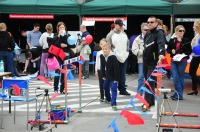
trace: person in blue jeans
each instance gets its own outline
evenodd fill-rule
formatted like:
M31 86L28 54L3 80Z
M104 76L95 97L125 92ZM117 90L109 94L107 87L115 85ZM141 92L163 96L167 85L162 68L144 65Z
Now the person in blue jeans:
M105 91L105 95L106 99L105 101L106 103L111 102L112 109L115 111L116 109L117 111L117 105L116 101L117 97L117 87L119 79L119 64L117 59L113 52L111 52L111 45L109 43L105 43L102 47L103 54L100 55L101 65L102 79L103 77L104 82L103 87ZM111 95L110 93L111 90Z
M148 26L148 24L146 23L142 23L141 26L141 34L135 38L135 40L133 42L132 46L132 50L133 54L137 56L138 62L138 71L139 75L138 80L138 85L137 92L142 95L143 92L138 90L143 86L144 86L144 80L143 65L143 58L144 42L144 37L149 29Z
M106 37L106 40L111 44L112 50L115 54L117 58L119 65L119 74L120 78L118 86L119 94L121 95L125 95L129 96L131 95L126 89L125 80L126 82L126 75L127 63L127 59L129 55L129 40L126 33L123 30L123 26L124 24L122 20L120 19L116 19L114 23L115 24L115 28L108 33Z
M14 75L14 68L13 66L14 64L13 57L14 59L13 52L15 44L14 40L11 34L7 30L6 32L7 28L7 27L5 23L0 23L0 60L3 60L4 64L4 71L12 72L11 73L12 78Z
M170 39L169 44L168 42L167 52L169 53L171 58L172 58L171 63L171 68L173 72L172 71L174 85L175 87L176 92L171 96L172 100L183 100L184 81L184 73L187 63L187 59L189 59L189 55L190 55L192 51L191 47L190 42L187 38L183 37L185 32L185 28L181 25L178 25L175 29L175 37ZM180 60L179 61L174 59L173 57L178 54L187 55Z

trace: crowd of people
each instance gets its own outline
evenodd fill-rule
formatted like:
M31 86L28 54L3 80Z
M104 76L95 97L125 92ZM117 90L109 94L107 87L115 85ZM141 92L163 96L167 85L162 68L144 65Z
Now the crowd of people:
M83 77L84 79L89 77L89 56L91 52L90 46L86 42L85 37L90 33L86 29L85 25L80 25L80 31L82 32L81 41L79 45L73 44L68 44L67 40L70 36L67 31L66 25L62 22L58 22L56 28L58 33L53 33L53 25L49 22L45 27L46 31L42 34L39 30L41 26L37 23L33 25L33 31L21 31L21 35L27 38L27 49L25 53L25 65L22 73L32 74L38 71L38 75L44 76L48 78L48 65L50 58L54 58L62 69L64 61L75 56L75 54L72 48L76 48L78 53L84 57L85 61L83 67ZM6 31L7 28L5 23L0 23L0 38L1 36L0 45L0 60L3 60L4 63L5 71L11 72L12 77L21 75L14 73L14 62L15 54L14 50L15 46L15 42L13 38L11 33ZM57 76L54 77L54 91L57 92L60 90L60 93L64 94L64 74L61 73L61 77ZM60 70L58 68L53 72L60 74ZM51 53L49 50L51 46L54 47ZM60 81L60 88L59 85L59 79Z
M138 63L138 86L137 91L141 96L142 94L149 105L148 107L143 103L142 108L143 112L145 112L155 105L155 100L154 95L147 92L144 93L140 88L145 87L150 91L155 92L155 87L156 83L153 81L149 81L148 78L151 77L151 79L156 80L156 78L150 74L156 69L156 66L163 63L167 53L170 54L171 60L171 71L167 70L167 75L169 78L172 77L174 82L175 92L171 97L172 100L183 100L184 80L184 75L187 61L192 52L193 58L191 62L190 71L189 73L192 79L192 91L186 95L198 95L197 84L200 84L199 78L197 77L196 72L198 68L200 62L198 58L200 56L194 54L191 49L197 44L200 37L200 21L195 21L193 28L196 34L192 41L184 37L185 29L183 25L176 26L175 31L173 35L171 35L167 26L163 24L163 21L153 16L148 18L147 23L141 23L141 34L137 36L134 40L132 44L130 44L126 34L123 30L123 21L119 19L115 20L115 26L108 34L106 38L100 41L100 47L103 49L97 53L96 64L95 70L96 74L99 78L100 96L100 101L103 102L110 103L113 109L113 110L117 110L117 105L116 101L117 97L117 88L120 95L125 95L129 96L131 94L126 91L126 87L125 83L126 79L125 74L126 74L127 62L129 55L130 51L137 57ZM178 61L172 58L176 55L183 55L182 59ZM144 82L147 80L148 84Z
M190 95L198 95L197 85L200 81L196 74L200 61L200 57L192 53L192 49L197 43L200 36L200 21L198 20L194 22L193 28L196 34L192 41L184 37L185 29L183 25L176 26L174 34L171 35L167 26L163 24L163 21L151 15L146 22L141 23L141 34L135 37L134 41L131 44L123 28L124 24L122 20L118 19L111 25L111 29L107 36L100 41L99 45L101 49L97 54L95 68L95 75L99 77L100 97L100 101L103 102L110 103L114 111L117 110L117 89L120 95L130 96L131 95L126 89L126 83L127 64L130 63L130 55L135 57L134 61L138 68L138 85L137 92L141 95L143 95L149 106L142 105L142 111L147 111L150 107L155 105L154 95L147 92L144 93L141 89L141 87L145 87L155 93L155 81L149 81L148 84L144 83L150 76L153 80L157 79L151 75L157 65L161 64L165 58L166 53L170 54L171 60L171 73L168 69L168 76L172 75L174 85L176 92L171 96L172 100L183 100L184 80L184 72L190 55L192 54L192 58L189 73L192 79L192 91L187 94ZM85 25L80 25L80 30L82 33L80 43L76 44L69 44L67 40L70 36L67 31L66 25L62 22L58 22L56 29L56 33L53 32L53 25L50 23L45 26L46 31L42 34L39 30L41 25L35 23L32 31L22 32L22 36L27 37L27 47L28 49L25 54L26 61L25 62L24 73L31 73L32 68L38 68L38 75L48 77L47 73L48 69L47 63L49 58L54 58L61 68L65 60L69 59L77 55L81 55L85 60L83 65L82 76L83 80L89 78L89 68L90 54L92 53L91 46L86 41L86 36L90 34L87 30ZM0 23L0 60L4 60L5 71L11 72L11 76L17 75L14 71L14 61L15 55L14 51L15 43L11 33L8 32L5 23ZM64 94L64 75L59 69L55 69L55 73L61 74L61 77L57 76L54 77L54 91ZM180 54L185 56L180 61L176 61L173 57ZM71 49L76 48L76 53ZM54 50L49 51L50 48ZM59 85L59 79L60 81L60 88ZM57 51L59 48L59 54Z

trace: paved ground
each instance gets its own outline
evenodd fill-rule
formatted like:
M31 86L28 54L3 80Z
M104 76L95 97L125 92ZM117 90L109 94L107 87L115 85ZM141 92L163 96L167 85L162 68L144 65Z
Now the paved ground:
M99 96L98 81L96 77L92 76L91 75L89 79L83 80L82 93L82 106L85 106L82 109L82 113L74 113L72 117L71 116L69 120L69 124L62 125L58 125L58 128L54 128L53 131L57 132L58 131L62 132L66 131L71 132L89 132L87 131L96 132L100 132L105 131L108 126L115 117L120 113L122 108L127 105L131 97L136 94L137 84L137 75L128 75L127 77L128 91L133 95L131 96L124 96L118 95L117 101L118 103L118 111L112 111L111 107L107 104L101 103L99 101ZM145 121L144 125L129 126L125 118L119 117L116 123L118 128L120 132L130 132L134 131L139 132L156 132L157 127L156 126L157 121L156 116L156 107L152 109L148 113L148 115L143 115L139 113L130 106L129 106L128 110L139 115ZM8 105L5 101L4 106L4 121L3 123L4 129L0 129L0 132L22 132L26 131L26 104L21 103L17 103L16 122L16 124L13 124L13 111L10 115L8 112ZM200 114L200 108L199 104L200 100L200 95L194 96L189 96L185 94L190 90L191 84L191 79L185 79L185 83L184 100L178 103L169 99L169 102L174 112L177 106L177 112L191 113L195 113ZM79 108L78 84L78 80L69 81L68 107L75 109ZM52 87L47 85L41 81L35 80L30 83L30 96L35 96L35 91L36 87L40 86L42 88L49 88L50 97L53 93ZM177 119L178 123L185 124L191 124L200 125L200 118L190 117L179 117ZM52 100L52 104L64 104L64 95L59 95L58 97ZM163 86L169 88L173 88L173 84L172 80L163 79ZM162 116L162 123L174 123L174 119L168 116ZM34 119L35 102L30 103L30 119ZM181 129L182 132L199 132L199 130L192 129ZM134 103L140 108L141 104L138 100L134 100ZM45 112L43 112L42 118L47 119ZM43 93L43 90L37 90L36 93ZM169 108L166 104L166 111L169 111ZM41 102L43 95L38 98ZM107 130L110 132L114 130L111 128ZM38 131L38 129L34 128L33 131ZM178 132L178 128L173 131ZM31 131L29 125L29 131Z

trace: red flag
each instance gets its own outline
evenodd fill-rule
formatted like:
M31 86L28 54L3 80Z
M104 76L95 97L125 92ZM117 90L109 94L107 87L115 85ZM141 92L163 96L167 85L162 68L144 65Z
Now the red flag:
M19 89L18 85L14 84L10 84L10 86L12 86L14 90L14 94L17 96L21 95L20 94L20 87Z
M168 64L161 64L155 67L159 68L161 67L164 68L170 68L170 65Z
M149 108L149 104L147 102L141 95L137 93L135 96L135 98L139 99L147 108L148 109Z
M155 67L159 68L160 67L170 70L171 68L170 63L169 65L166 57L162 62L163 63L159 65Z
M125 116L123 117L127 118L127 121L129 125L139 125L144 124L144 120L140 117L137 115L130 112L126 110L122 110L120 114L120 116Z
M55 98L59 95L57 91L56 93L54 93L50 99L51 99L51 100Z
M67 71L61 68L58 69L62 72L60 73L64 73L63 74L67 72Z
M71 67L72 65L74 69L76 69L76 65L75 65L71 63L70 62Z
M162 77L162 73L158 72L157 73L153 73L150 75L155 76L157 77L160 76Z
M40 75L38 75L37 78L46 83L50 85L51 86L53 85L44 77Z
M150 85L147 80L146 82L145 80L145 83L149 88L152 93L155 94Z

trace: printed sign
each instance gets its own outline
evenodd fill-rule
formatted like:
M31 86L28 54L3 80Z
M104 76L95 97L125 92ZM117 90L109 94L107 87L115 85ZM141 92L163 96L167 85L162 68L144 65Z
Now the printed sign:
M9 14L9 18L12 19L54 19L54 15L46 15L42 14L44 15L30 14Z

